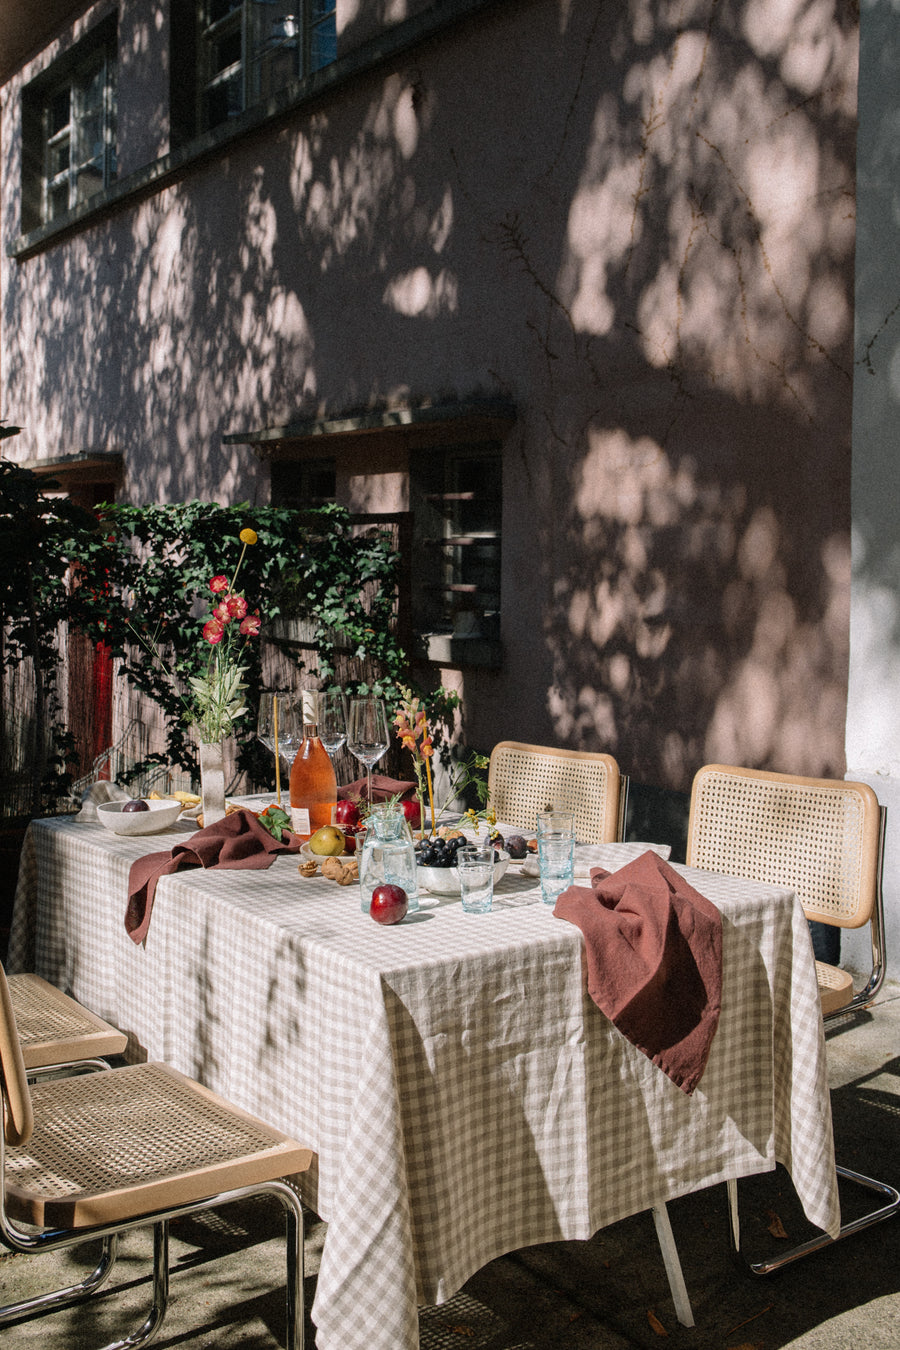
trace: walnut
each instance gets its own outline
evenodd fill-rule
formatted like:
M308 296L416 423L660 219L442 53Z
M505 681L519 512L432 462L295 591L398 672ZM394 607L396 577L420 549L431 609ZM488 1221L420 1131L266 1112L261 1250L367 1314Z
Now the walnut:
M312 877L318 874L318 864L313 861L304 861L299 865L298 870L301 875L305 877Z
M321 866L323 876L331 879L342 885L348 885L358 880L358 864L355 858L344 863L335 857L326 857Z

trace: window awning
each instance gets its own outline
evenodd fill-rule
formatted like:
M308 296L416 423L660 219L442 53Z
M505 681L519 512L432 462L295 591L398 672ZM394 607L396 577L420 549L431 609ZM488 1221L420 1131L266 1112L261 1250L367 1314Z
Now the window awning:
M280 425L230 433L223 437L224 444L250 444L263 458L289 458L296 453L302 454L313 448L322 453L325 448L322 443L326 438L330 443L373 434L400 436L424 445L448 443L464 435L467 439L500 437L508 431L516 419L515 404L503 399L475 399L468 401L433 404L415 408L399 408L326 419L300 419Z
M69 492L73 487L96 483L117 483L121 477L124 459L121 452L78 452L51 458L41 458L20 462L20 467L28 470L39 476L51 478L57 481L62 489Z

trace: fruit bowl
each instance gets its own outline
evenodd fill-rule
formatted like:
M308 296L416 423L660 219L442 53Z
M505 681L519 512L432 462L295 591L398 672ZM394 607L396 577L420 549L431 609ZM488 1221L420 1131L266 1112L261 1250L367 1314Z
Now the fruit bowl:
M460 896L460 887L458 873L456 867L442 868L417 865L416 873L419 886L435 895L450 896ZM505 873L509 864L509 855L503 851L499 851L499 860L494 864L493 877L495 885Z
M124 801L101 803L97 805L97 816L105 828L116 834L123 835L144 835L155 834L165 830L175 823L183 808L182 803L174 799L161 799L157 800L146 800L147 811L123 813Z

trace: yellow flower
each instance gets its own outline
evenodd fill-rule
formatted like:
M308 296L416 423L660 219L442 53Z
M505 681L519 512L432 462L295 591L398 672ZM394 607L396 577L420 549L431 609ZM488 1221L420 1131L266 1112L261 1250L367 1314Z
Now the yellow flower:
M240 533L239 538L242 543L246 545L254 545L257 541L258 537L255 531L250 528L245 528Z

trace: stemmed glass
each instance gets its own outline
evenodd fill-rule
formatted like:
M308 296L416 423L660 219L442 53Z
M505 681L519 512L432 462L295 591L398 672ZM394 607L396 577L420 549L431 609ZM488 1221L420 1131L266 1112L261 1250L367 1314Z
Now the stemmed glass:
M277 742L276 771L276 791L280 801L280 771L282 761L288 773L302 737L296 699L289 690L264 691L260 696L256 738L275 756Z
M387 717L383 700L372 696L351 699L347 745L350 752L366 767L367 781L367 801L372 802L372 765L382 758L388 749L389 737Z
M319 737L328 754L333 758L347 740L346 700L343 693L339 691L319 694L318 723Z

